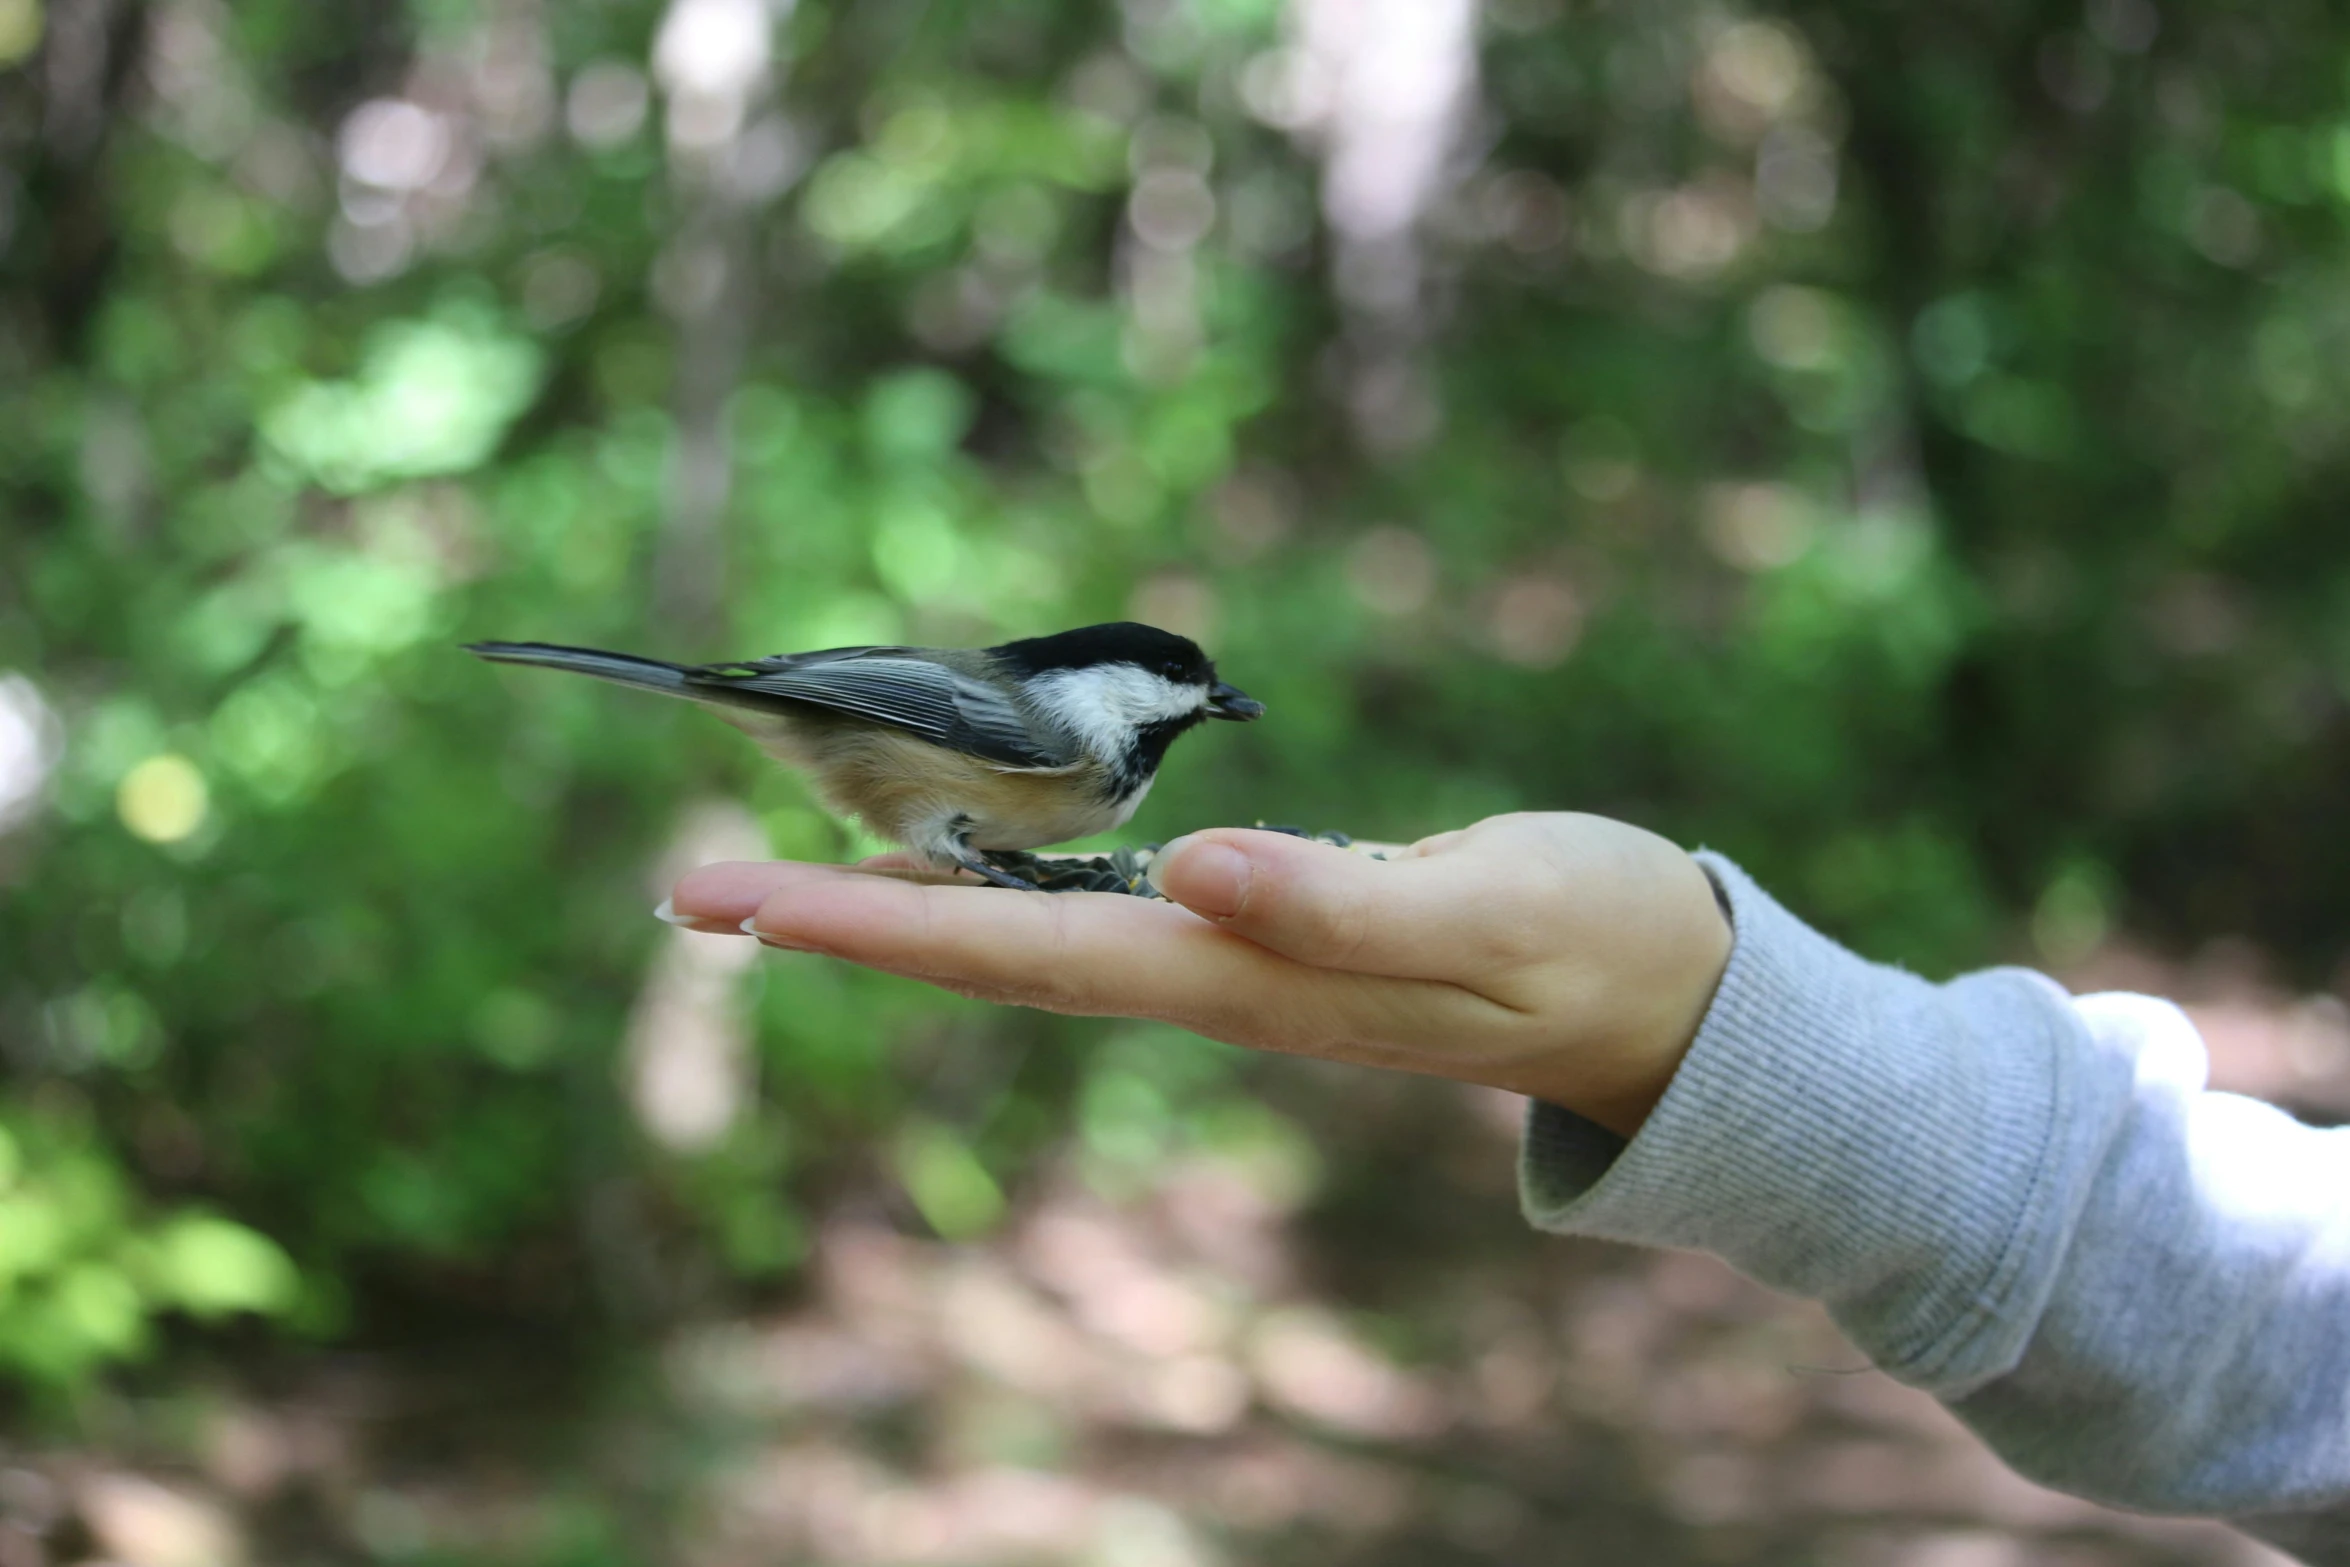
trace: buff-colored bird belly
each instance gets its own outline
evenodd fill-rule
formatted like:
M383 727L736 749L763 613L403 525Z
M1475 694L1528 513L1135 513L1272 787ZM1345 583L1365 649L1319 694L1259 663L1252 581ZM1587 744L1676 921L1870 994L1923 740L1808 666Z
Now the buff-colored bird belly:
M871 833L947 864L956 857L956 839L979 850L1026 850L1114 829L1129 819L1148 791L1148 783L1121 798L1105 798L1098 769L1086 764L1055 770L1009 770L894 732L863 724L797 723L781 726L737 719L773 756L807 774L826 805L840 815L856 815Z

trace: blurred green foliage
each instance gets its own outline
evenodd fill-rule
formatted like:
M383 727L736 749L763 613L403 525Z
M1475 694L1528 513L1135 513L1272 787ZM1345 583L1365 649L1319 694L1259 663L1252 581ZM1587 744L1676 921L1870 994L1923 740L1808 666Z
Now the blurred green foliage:
M588 683L489 671L453 650L468 637L546 638L693 658L892 639L973 643L1131 614L1198 634L1271 719L1185 743L1135 834L1266 818L1404 839L1517 807L1598 809L1729 850L1838 935L1933 972L2007 955L2066 962L2112 930L2248 934L2308 970L2338 953L2339 778L2350 751L2350 30L2320 8L2185 0L1896 7L1842 0L1759 9L1490 0L1460 50L1257 0L916 4L0 0L0 289L0 1365L61 1386L151 1341L150 1317L261 1311L334 1332L384 1279L580 1324L789 1275L808 1242L794 1202L845 1172L882 1170L942 1235L984 1232L1040 1150L1073 1139L1111 1187L1200 1142L1313 1179L1301 1134L1252 1102L1233 1054L1156 1031L998 1013L808 959L701 975L646 913L704 801L743 801L757 852L834 857L861 847L721 725ZM731 1096L689 1136L646 1118L648 997L675 994Z

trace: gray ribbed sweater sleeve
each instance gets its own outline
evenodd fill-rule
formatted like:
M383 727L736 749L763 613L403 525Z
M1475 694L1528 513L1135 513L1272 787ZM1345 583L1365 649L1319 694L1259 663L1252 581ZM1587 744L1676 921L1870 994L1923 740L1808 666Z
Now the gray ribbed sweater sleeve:
M1699 856L1729 907L1736 934L1731 961L1694 1045L1649 1121L1629 1144L1565 1110L1532 1106L1519 1171L1526 1216L1544 1230L1713 1251L1762 1283L1819 1300L1882 1370L1939 1396L2021 1472L2059 1489L2138 1511L2224 1516L2323 1567L2350 1567L2350 1131L2318 1131L2254 1100L2206 1091L2203 1044L2181 1012L2144 996L2069 997L2049 980L2022 970L1992 970L1939 986L1859 958L1801 924L1720 856Z

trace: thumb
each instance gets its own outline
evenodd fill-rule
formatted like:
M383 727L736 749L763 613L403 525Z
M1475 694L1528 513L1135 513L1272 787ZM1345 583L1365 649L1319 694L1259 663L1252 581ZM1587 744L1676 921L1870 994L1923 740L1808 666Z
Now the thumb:
M1151 882L1170 900L1253 942L1313 966L1405 978L1455 980L1490 969L1503 946L1496 918L1509 919L1514 889L1480 873L1480 861L1466 854L1384 861L1316 841L1264 831L1216 829L1179 838L1160 853L1149 871Z

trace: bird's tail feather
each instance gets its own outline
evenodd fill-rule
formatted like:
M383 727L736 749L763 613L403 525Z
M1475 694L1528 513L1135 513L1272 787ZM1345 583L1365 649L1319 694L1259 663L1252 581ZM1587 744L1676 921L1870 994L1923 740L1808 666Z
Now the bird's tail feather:
M689 695L685 668L666 662L600 650L534 643L485 642L466 645L465 650L491 661L564 670L622 684L682 696Z

